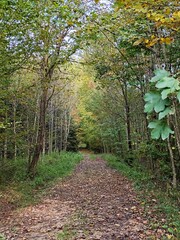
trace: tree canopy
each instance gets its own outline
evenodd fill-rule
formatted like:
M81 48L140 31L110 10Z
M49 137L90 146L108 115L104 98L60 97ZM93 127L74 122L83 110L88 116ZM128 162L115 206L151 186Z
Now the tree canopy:
M177 186L180 161L180 112L179 108L180 100L179 69L179 37L180 15L178 1L151 0L133 1L128 0L102 1L63 0L51 1L36 1L4 0L0 2L1 30L0 63L1 67L0 78L1 93L0 102L1 106L0 113L0 159L1 165L22 155L27 164L27 172L31 178L36 174L36 167L41 156L49 152L71 150L86 147L98 153L106 152L116 154L129 164L136 162L159 174L161 161L169 167L169 177L173 176L173 187Z

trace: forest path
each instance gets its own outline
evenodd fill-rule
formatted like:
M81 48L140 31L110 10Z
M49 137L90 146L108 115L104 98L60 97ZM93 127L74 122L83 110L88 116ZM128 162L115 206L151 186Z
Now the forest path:
M84 239L89 240L113 240L156 239L149 237L156 234L148 228L148 223L144 216L144 212L129 181L125 177L121 176L118 172L107 167L105 161L98 157L94 160L90 159L89 155L85 155L85 159L77 166L74 172L71 176L60 182L50 190L47 197L39 204L14 211L7 218L0 222L0 233L3 233L7 239L19 239L43 240L48 239L71 240L75 239L80 240Z

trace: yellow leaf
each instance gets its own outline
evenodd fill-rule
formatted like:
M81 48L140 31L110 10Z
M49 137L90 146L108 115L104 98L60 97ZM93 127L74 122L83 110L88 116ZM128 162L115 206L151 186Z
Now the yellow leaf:
M156 22L155 26L158 28L159 27L163 24L159 21L160 22Z
M143 13L147 13L148 10L145 8L143 9L141 9L142 14Z
M171 13L171 9L170 8L166 8L165 10L165 14L169 15Z
M176 12L173 13L173 18L180 19L180 11L178 11Z
M97 3L101 0L94 0L95 2L96 3Z
M67 22L69 26L72 26L73 24L73 22L71 21L69 21Z
M142 43L144 39L142 38L139 39L133 43L133 46L137 46Z
M150 40L146 39L143 41L147 44L150 42L148 41Z
M145 45L148 47L152 47L153 46L158 42L159 38L155 38L151 40L149 40L149 42Z
M168 235L166 235L168 239L172 239L172 235L166 234Z
M165 42L165 38L160 38L160 42L161 44Z
M169 44L171 44L172 43L174 39L169 37L167 37L166 39L165 37L164 43Z
M155 16L155 21L159 21L160 19L160 17L158 15L156 18Z

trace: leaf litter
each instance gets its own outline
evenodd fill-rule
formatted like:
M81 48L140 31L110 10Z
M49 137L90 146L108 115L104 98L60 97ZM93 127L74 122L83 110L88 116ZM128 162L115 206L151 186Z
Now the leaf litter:
M35 239L40 240L80 240L84 239L89 240L121 240L162 239L165 233L164 229L151 229L147 214L144 209L134 190L130 181L115 170L109 168L104 160L98 157L94 160L89 159L89 155L85 155L85 159L77 166L73 174L67 178L58 182L48 193L40 203L36 205L10 211L0 222L0 233L4 235L6 240L31 240ZM150 218L153 218L149 212Z

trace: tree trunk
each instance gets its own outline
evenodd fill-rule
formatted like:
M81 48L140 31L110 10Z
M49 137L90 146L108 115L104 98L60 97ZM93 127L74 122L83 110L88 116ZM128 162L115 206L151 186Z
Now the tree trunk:
M169 137L168 138L167 140L168 144L168 148L170 155L172 169L173 179L172 185L173 183L173 188L176 188L177 186L176 170L175 164L174 157L171 144ZM167 121L169 126L170 124L170 120L168 116Z
M130 118L130 110L128 105L125 106L126 116L126 121L127 131L127 135L128 147L131 152L132 149L132 144L131 137L131 133Z
M37 140L34 151L33 156L28 168L28 172L32 178L33 177L34 177L36 169L37 164L41 153L42 153L43 149L44 138L45 136L45 131L46 115L47 103L47 99L48 89L46 88L44 88L41 96L39 110L40 108L39 121L39 126L37 136Z
M8 144L8 136L7 138L8 134L7 129L6 127L5 137L4 146L4 160L8 159L7 158ZM6 110L6 125L7 127L8 119L8 115Z
M130 116L130 109L129 105L128 98L127 83L125 81L122 87L122 84L121 87L124 99L125 109L125 113L126 125L127 141L128 150L131 151L132 149L131 131Z
M59 150L62 151L63 149L63 117L61 113L60 120L60 142L59 146L60 146Z
M172 184L174 189L175 188L177 187L177 185L176 172L174 158L172 149L169 137L167 140L168 142L168 147L170 155L172 169L173 179Z
M15 138L17 138L16 134L17 136L16 131L16 100L14 100L13 107L13 126L14 140L14 160L16 160L17 156L17 139Z
M177 110L176 102L174 101L173 100L173 105L175 109L174 120L174 127L176 139L177 146L179 155L180 157L180 134L178 121Z

